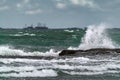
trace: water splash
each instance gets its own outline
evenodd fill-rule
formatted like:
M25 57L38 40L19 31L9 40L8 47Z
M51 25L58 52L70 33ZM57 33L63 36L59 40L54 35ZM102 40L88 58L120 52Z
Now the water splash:
M77 47L79 48L71 48L71 47L67 49L83 49L84 50L94 48L116 48L115 44L114 43L111 39L111 37L110 39L106 33L106 28L108 27L104 24L101 24L97 26L96 25L92 25L88 26L87 31L86 29L86 34L84 36L81 41L81 44Z

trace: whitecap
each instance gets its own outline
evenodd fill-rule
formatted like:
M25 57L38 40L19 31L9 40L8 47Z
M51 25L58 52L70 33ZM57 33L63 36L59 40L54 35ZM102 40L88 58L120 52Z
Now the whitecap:
M28 72L25 71L17 73L6 73L0 74L0 77L56 77L57 76L57 72L53 70L48 69L44 69L39 71L37 70L36 70Z
M75 31L73 30L65 30L63 31L73 33Z
M23 50L11 48L8 46L0 46L0 55L7 56L11 55L12 56L59 56L57 55L61 52L59 51L57 52L53 49L48 50L50 51L42 52L37 51L31 52L26 52Z

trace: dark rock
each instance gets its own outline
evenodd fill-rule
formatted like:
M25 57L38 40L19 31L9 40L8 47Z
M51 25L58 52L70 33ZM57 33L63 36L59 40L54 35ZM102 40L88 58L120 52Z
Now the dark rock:
M59 56L72 56L85 55L97 55L100 54L98 55L109 54L117 54L115 53L119 54L120 53L120 49L116 49L102 48L94 48L96 49L83 50L63 50L60 54L59 52Z

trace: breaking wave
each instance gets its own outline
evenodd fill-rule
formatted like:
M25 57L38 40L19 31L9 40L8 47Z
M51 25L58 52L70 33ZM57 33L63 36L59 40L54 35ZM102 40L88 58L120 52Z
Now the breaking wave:
M11 46L7 46L1 45L0 48L0 56L2 56L0 59L0 77L6 77L4 78L13 77L18 77L16 78L23 77L54 77L61 76L60 78L67 75L67 76L76 75L103 75L107 74L111 76L114 76L114 74L120 74L120 55L114 56L116 55L112 55L96 56L86 56L82 57L78 56L74 57L71 56L67 57L57 57L61 51L57 51L57 52L53 49L48 50L50 51L42 52L38 51L28 52L24 51L26 50L17 49ZM106 33L106 26L105 24L101 24L97 26L95 25L88 26L86 33L83 38L82 37L81 44L76 48L68 48L71 49L85 49L83 50L94 48L117 48L116 44L113 42L111 38L110 39ZM18 58L1 58L4 56L53 56L56 58L48 59L44 58L40 59ZM76 38L76 35L72 35L73 38ZM73 31L65 31L68 32L75 32ZM33 34L31 34L31 36L36 36ZM29 35L30 37L30 34L26 34L24 35ZM14 35L17 36L22 36L20 35ZM22 34L22 32L18 33L21 34Z
M59 51L57 52L53 49L48 50L50 51L42 52L37 51L31 52L26 52L23 50L18 49L14 49L12 46L12 48L9 46L0 46L0 55L5 56L58 56Z
M57 59L46 60L44 59L0 59L0 63L5 63L1 66L0 67L0 77L55 77L60 75L59 73L71 75L101 75L109 73L109 74L120 73L120 61L115 59L104 58L103 60L87 58L83 57L75 57L77 58L73 58ZM14 64L15 66L12 65Z
M25 72L24 66L23 68L17 68L19 69L23 69L24 71L22 71L18 73L5 73L0 75L0 77L56 77L57 75L57 74L54 70L48 69L49 70L45 69L41 70L37 71L39 70L29 71L27 72L26 70ZM7 69L9 69L8 66ZM28 67L27 67L28 69L30 68ZM4 66L4 68L5 68L5 67ZM14 66L14 68L15 68L15 67ZM14 69L13 68L13 70L14 70Z
M113 42L111 38L109 38L106 32L107 26L105 24L102 24L98 25L92 25L88 26L88 27L84 36L81 40L81 42L79 46L77 47L70 47L67 49L71 49L75 50L80 49L85 50L93 48L117 48L116 44ZM3 55L8 56L58 56L58 54L62 51L56 51L53 49L48 50L50 51L43 52L37 51L31 52L27 52L23 50L12 48L9 46L0 46L0 55L5 56ZM73 35L73 37L77 37L75 36Z
M87 31L86 29L86 34L84 36L81 40L81 41L80 45L76 48L70 47L67 49L80 49L84 50L94 48L116 48L117 47L115 43L113 42L111 38L109 38L106 32L107 27L108 28L105 24L101 24L99 25L95 26L97 25L92 25L88 26Z
M10 36L36 36L36 34L35 34L31 33L33 34L27 33L23 33L25 34L19 33L17 34L10 34Z
M73 33L75 31L73 30L63 30L66 32Z

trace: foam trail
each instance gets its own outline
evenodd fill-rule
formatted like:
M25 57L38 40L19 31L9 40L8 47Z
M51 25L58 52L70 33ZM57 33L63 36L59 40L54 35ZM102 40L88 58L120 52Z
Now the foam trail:
M81 43L77 48L73 48L71 47L67 49L83 49L84 50L94 48L116 48L115 44L112 42L111 38L108 37L106 33L106 28L108 27L104 24L101 24L97 26L96 25L92 25L88 26L87 31L86 29L86 34L84 36L81 41Z

